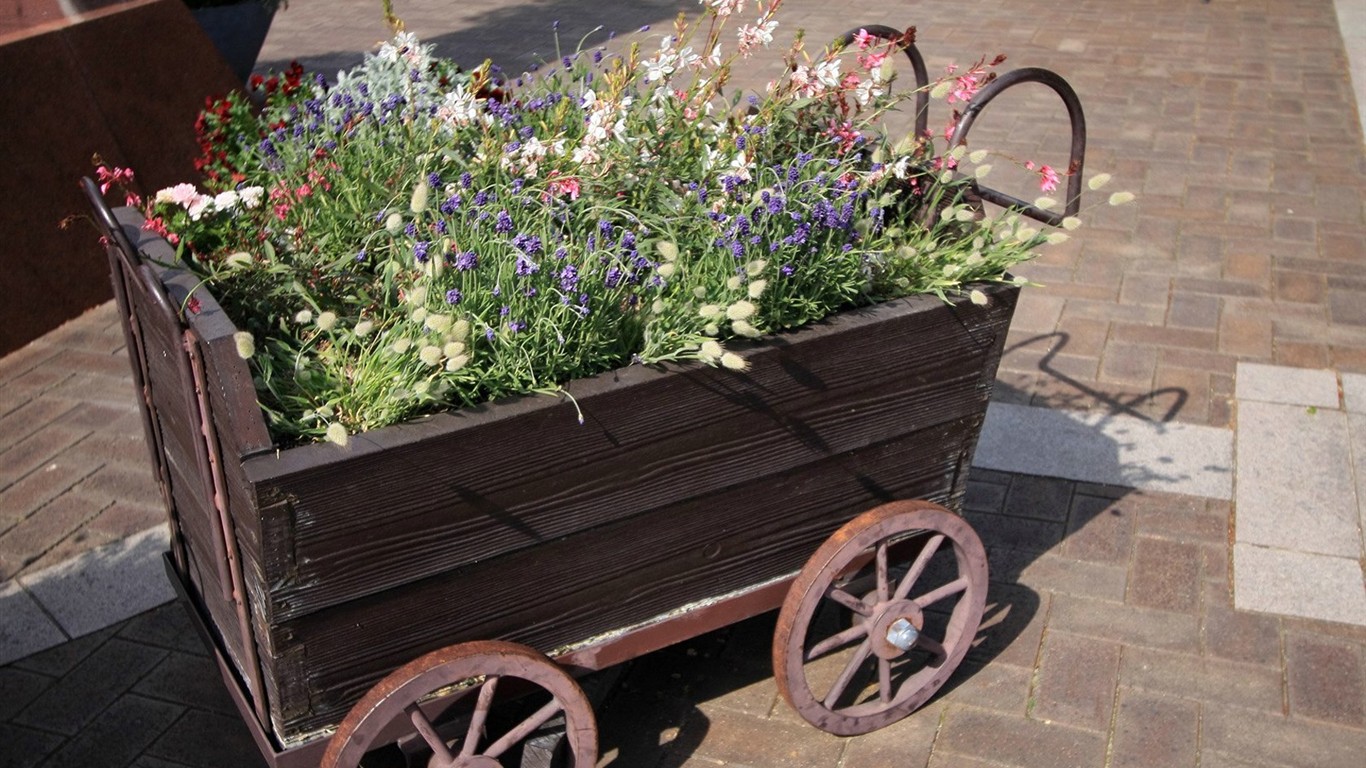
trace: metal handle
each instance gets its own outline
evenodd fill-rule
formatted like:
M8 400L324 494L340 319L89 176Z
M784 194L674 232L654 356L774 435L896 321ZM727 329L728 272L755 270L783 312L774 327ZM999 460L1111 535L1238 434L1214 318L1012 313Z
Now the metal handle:
M1080 102L1074 90L1063 78L1050 70L1039 68L1022 68L998 77L980 91L971 99L950 136L949 147L955 147L965 144L967 135L979 113L994 98L1007 89L1023 83L1036 82L1046 85L1059 95L1067 109L1071 126L1071 145L1068 168L1067 194L1063 214L1042 209L1011 195L973 183L974 189L983 199L996 204L1017 209L1024 215L1053 226L1059 226L1065 217L1074 215L1079 211L1086 136L1085 120Z

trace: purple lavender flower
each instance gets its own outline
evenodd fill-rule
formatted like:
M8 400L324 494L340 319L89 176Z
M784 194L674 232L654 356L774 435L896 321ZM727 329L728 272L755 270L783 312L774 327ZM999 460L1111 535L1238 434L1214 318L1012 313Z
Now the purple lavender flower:
M567 293L574 292L577 288L579 281L578 270L574 265L568 264L559 272L559 280L561 289Z
M430 243L426 241L418 241L414 247L414 255L417 262L422 263L426 263L428 259L428 254Z
M442 181L439 173L435 171L428 174L427 181L430 187L434 189L440 188Z
M463 300L463 294L457 289L452 289L446 292L445 298L446 302L452 306L457 305Z
M620 283L624 273L618 268L613 265L608 271L605 277L605 285L609 288L616 288Z
M472 183L472 175L468 172L463 172L459 178L459 181L462 187L468 189Z
M470 250L459 252L455 258L454 265L456 269L463 272L476 268L478 265L478 258L474 251Z
M506 317L510 315L510 306L504 305L500 307L499 313L501 317Z
M496 221L495 230L500 233L505 234L512 231L514 227L510 214L505 209L498 212Z
M532 261L524 255L519 255L516 260L515 265L515 273L522 278L539 272L539 265Z

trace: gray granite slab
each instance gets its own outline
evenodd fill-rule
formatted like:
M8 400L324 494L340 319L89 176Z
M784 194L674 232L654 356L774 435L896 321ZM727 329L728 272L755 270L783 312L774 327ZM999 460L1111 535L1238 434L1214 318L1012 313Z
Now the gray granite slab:
M992 402L989 409L973 464L981 468L1221 499L1232 499L1233 477L1233 436L1231 430L1172 422L1161 423L1130 416L1057 410Z
M0 666L64 642L69 639L43 610L30 594L14 581L7 581L0 585Z
M1349 412L1366 414L1366 375L1360 374L1342 373L1341 381L1345 406Z
M1304 369L1243 362L1238 362L1236 370L1235 396L1239 400L1292 404L1337 409L1339 405L1337 375L1333 370Z
M1237 609L1282 614L1366 626L1366 585L1359 560L1256 546L1239 542L1233 547L1234 601Z
M23 584L69 636L78 637L131 617L176 598L161 565L161 555L168 547L168 534L164 525L99 548L52 567L20 578Z
M1238 401L1237 459L1236 540L1243 543L1357 559L1361 557L1360 521L1350 452L1347 414L1334 410L1316 410L1299 405Z

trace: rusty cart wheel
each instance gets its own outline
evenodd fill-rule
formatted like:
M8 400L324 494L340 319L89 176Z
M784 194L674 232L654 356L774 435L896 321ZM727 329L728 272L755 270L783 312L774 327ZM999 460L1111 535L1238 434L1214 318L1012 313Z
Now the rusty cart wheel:
M807 722L835 735L855 735L871 732L905 717L929 699L950 676L970 648L983 616L987 586L987 559L979 538L966 521L940 506L924 501L897 501L880 506L852 520L825 542L801 570L782 604L773 646L774 671L781 695Z
M597 729L591 705L573 678L547 657L526 646L502 641L478 641L447 647L425 655L396 670L371 688L348 714L329 743L320 768L357 768L366 752L396 740L394 722L402 724L396 735L420 742L431 752L430 768L499 768L501 761L554 717L563 717L568 764L576 768L592 768L597 760ZM506 728L493 728L490 712L513 703L494 700L506 688L530 696L549 694L549 701L528 716L517 715ZM454 730L437 716L428 701L432 694L458 692L461 686L466 689L460 700L473 700L473 709Z

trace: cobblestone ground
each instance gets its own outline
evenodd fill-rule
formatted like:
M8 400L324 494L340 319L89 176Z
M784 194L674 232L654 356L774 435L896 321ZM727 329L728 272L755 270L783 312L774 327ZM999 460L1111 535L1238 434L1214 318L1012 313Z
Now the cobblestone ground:
M842 768L901 766L1284 766L1356 768L1366 750L1366 629L1235 611L1229 596L1227 503L1017 475L976 472L966 513L989 549L992 573L986 617L977 645L942 694L902 722L863 737L832 737L804 723L778 696L769 660L775 616L767 614L634 661L598 710L603 767L632 768L695 766ZM218 768L264 764L180 605L171 604L95 634L0 669L0 766L109 766Z

